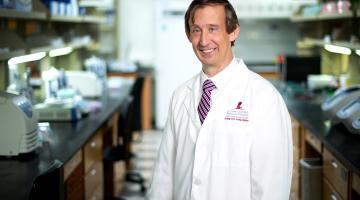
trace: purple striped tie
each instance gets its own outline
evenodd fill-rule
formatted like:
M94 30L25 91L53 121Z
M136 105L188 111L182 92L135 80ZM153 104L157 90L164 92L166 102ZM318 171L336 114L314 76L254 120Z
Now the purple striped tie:
M209 79L208 79L204 82L202 90L203 88L203 92L202 95L198 108L198 112L201 124L203 124L204 121L210 109L211 105L211 93L216 87L213 82Z

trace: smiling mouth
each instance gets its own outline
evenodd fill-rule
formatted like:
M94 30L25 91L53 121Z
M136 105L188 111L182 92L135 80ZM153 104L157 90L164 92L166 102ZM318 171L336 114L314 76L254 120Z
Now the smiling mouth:
M206 49L200 49L201 52L205 54L210 54L215 51L216 48L208 48Z

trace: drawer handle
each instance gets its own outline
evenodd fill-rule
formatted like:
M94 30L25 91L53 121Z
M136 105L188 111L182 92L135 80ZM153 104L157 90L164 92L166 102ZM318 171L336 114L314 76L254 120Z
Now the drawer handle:
M94 196L93 195L92 200L97 200L97 198L98 197Z
M331 200L337 200L336 196L333 192L330 196L331 198Z
M91 170L91 174L92 176L96 175L96 170L94 169Z
M333 159L331 163L331 164L335 169L338 168L338 165L334 159Z
M96 142L94 141L92 142L91 143L91 147L94 148L97 146Z

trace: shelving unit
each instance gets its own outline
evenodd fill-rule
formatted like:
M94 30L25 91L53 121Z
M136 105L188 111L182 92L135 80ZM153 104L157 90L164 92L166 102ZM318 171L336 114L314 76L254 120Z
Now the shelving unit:
M21 56L33 53L44 52L48 53L52 50L67 47L72 47L73 51L70 56L53 58L45 57L46 61L38 65L52 65L62 67L71 67L68 69L82 69L82 60L92 55L102 55L101 49L102 45L101 35L104 30L101 29L102 26L107 26L107 30L104 31L108 34L115 35L110 31L116 31L113 24L108 24L108 20L107 15L103 12L99 12L96 7L89 8L88 12L84 15L78 16L63 16L51 15L49 11L40 0L32 0L32 6L33 10L31 12L12 10L14 9L0 9L0 20L3 26L1 31L14 33L14 37L16 41L11 40L6 41L6 37L1 38L4 42L0 44L3 49L0 53L0 90L4 90L7 86L8 82L8 77L7 60L13 57ZM66 43L58 45L52 45L46 40L59 37ZM90 40L81 41L82 36L89 36ZM109 56L111 52L116 52L116 47L113 47L110 52L105 53ZM37 35L44 35L44 42L41 41ZM28 38L33 36L36 36L37 41ZM80 40L73 40L79 36ZM115 45L114 40L110 45ZM13 26L8 26L10 22ZM99 1L101 5L103 1Z
M291 21L294 22L307 22L316 21L331 20L348 19L352 17L352 14L350 13L338 13L336 14L318 14L314 16L297 16L295 15L291 17Z
M47 16L46 12L36 11L29 12L13 10L11 9L4 9L0 8L0 17L3 18L8 18L25 19L30 19L43 20L47 20Z
M0 9L0 17L5 18L13 19L28 20L36 20L54 22L58 22L81 23L88 23L101 24L106 22L106 18L102 16L92 16L88 15L84 16L53 16L49 15L45 12L37 11L28 12L9 9ZM6 60L12 57L24 55L27 53L34 53L43 51L47 52L53 49L71 46L74 49L78 49L86 47L94 47L94 42L92 41L84 44L80 44L71 43L59 46L47 46L32 48L25 49L13 50L9 52L0 52L0 61Z
M306 38L300 42L303 42L312 45L319 46L323 46L328 44L330 45L334 45L348 48L354 50L356 50L360 49L360 43L356 43L356 44L344 41L340 41L326 42L324 40L320 39L309 38Z
M8 52L0 53L0 61L4 61L13 57L20 56L31 53L46 52L55 49L67 47L72 47L73 50L81 49L82 48L86 48L92 50L94 50L94 46L97 46L97 43L93 41L87 41L89 42L81 43L75 43L73 42L58 46L47 46L37 47L33 48L16 50Z
M18 56L25 55L26 51L22 49L21 50L17 50L9 52L6 52L0 53L0 61L6 60L11 58L14 57Z
M51 21L56 22L62 22L79 23L97 23L99 24L104 23L106 22L106 18L101 16L93 16L88 15L84 16L51 16L50 19Z
M106 22L106 18L102 16L93 16L89 15L81 16L57 16L53 15L53 16L49 15L45 12L34 11L30 12L20 11L9 9L1 9L0 7L0 17L5 18L18 19L31 20L29 19L36 20L48 20L54 22L63 22L80 23L84 23L82 22L89 23L96 23L100 24Z

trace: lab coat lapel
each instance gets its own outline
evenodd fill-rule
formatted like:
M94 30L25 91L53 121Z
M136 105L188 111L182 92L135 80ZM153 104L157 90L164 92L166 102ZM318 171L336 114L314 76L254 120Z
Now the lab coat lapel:
M198 92L196 92L200 90L200 75L198 75L194 80L187 85L188 89L188 91L185 98L184 105L194 126L198 129L199 129L201 125L200 122L197 111L198 102L197 101Z
M245 94L248 83L249 75L248 77L249 72L248 69L242 61L243 60L239 60L237 65L229 80L222 91L220 91L216 100L213 104L202 126L202 127L207 126L214 124L212 121L217 117L224 118L228 109L235 108L237 103L240 101L245 101Z

